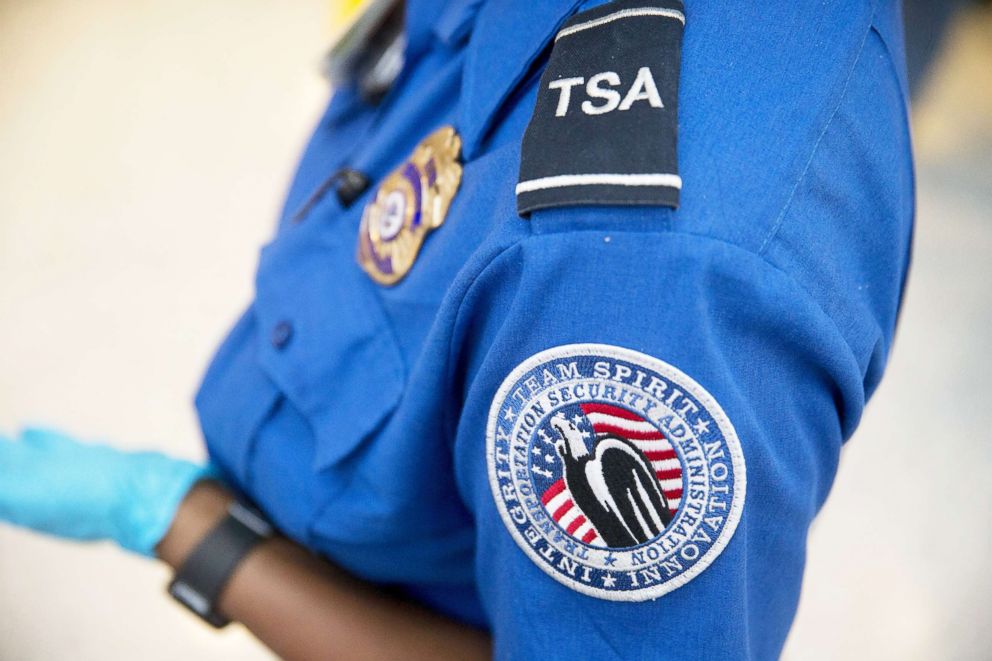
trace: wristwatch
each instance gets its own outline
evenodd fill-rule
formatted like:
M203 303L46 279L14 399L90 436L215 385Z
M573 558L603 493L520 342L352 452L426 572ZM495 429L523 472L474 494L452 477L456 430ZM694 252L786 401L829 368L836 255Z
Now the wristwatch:
M258 510L247 504L235 500L229 504L225 518L216 525L193 550L183 563L168 586L168 593L215 628L225 627L230 621L216 610L216 605L222 591L238 564L257 543L274 535L273 527Z

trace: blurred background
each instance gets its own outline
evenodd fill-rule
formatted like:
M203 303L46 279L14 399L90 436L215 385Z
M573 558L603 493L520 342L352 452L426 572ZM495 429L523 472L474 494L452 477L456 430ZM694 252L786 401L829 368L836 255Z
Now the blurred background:
M196 460L204 456L190 400L211 353L250 296L257 251L272 229L294 162L330 93L317 68L333 29L327 0L215 0L211 2L130 0L0 0L0 430L12 432L25 422L42 422L127 447L153 447ZM992 11L968 4L953 16L942 38L927 15L913 37L936 57L920 82L913 110L918 190L918 220L913 270L892 361L855 437L845 449L833 494L813 527L802 604L784 656L788 659L992 659L992 442L992 349ZM0 525L0 660L272 659L237 625L215 633L164 595L168 570L104 544L75 545ZM922 3L926 15L951 4Z

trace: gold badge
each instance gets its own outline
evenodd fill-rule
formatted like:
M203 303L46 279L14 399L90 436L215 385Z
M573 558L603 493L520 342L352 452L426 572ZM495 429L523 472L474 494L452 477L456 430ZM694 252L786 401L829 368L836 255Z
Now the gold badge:
M386 178L364 210L360 227L357 257L359 263L372 279L383 285L393 285L405 276L413 264L428 233L442 225L451 201L458 189L463 169L458 161L462 141L453 127L446 126L437 130L420 143L406 162Z

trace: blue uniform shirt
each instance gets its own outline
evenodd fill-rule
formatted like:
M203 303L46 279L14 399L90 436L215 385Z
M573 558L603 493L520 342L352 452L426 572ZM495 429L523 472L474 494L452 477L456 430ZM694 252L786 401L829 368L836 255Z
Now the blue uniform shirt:
M449 616L491 630L498 658L770 658L779 654L798 603L808 526L830 490L842 443L851 435L887 361L908 264L914 209L898 3L881 0L764 3L686 2L678 107L678 164L682 182L680 206L559 206L518 216L515 195L522 140L555 35L570 16L603 3L572 0L409 0L405 67L386 97L373 107L348 86L337 89L305 152L274 238L262 249L253 300L212 361L196 401L209 454L233 486L255 501L286 534L363 579L393 586ZM357 264L355 254L362 213L380 184L432 130L452 125L462 138L463 176L443 225L428 236L408 275L393 287L376 284ZM612 554L603 513L627 507L596 484L614 464L636 478L645 457L656 471L666 502L668 536ZM373 185L346 209L333 193L322 196L297 223L292 219L331 172L346 166L367 174ZM657 510L643 510L613 528L620 535L650 528ZM623 497L655 497L636 481Z

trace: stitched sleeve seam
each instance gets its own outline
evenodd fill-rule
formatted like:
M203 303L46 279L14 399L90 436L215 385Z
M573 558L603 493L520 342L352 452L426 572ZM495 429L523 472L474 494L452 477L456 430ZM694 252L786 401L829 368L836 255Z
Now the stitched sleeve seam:
M824 308L808 287L787 270L774 262L766 255L727 240L701 233L682 231L674 231L662 229L656 232L640 231L634 233L681 236L708 241L725 246L759 260L779 274L805 295L819 313L828 320L832 329L847 348L851 356L857 361L858 355L835 318ZM603 235L603 230L590 228L585 230L567 230L522 236L493 255L478 271L462 292L452 323L452 332L448 339L448 358L447 383L451 383L451 379L455 363L454 328L463 317L463 307L468 296L482 276L492 268L506 253L517 248L528 240L567 234L592 234L598 236ZM446 404L445 419L453 423L451 402L452 398L448 397ZM448 427L456 434L456 427Z
M498 263L503 256L511 251L516 249L526 240L532 237L532 233L520 237L499 249L482 265L466 284L460 295L455 312L452 318L448 339L445 387L449 388L453 380L454 369L456 364L455 347L455 334L458 326L463 317L463 310L466 300L480 278ZM456 419L453 414L452 405L453 397L449 396L445 398L443 416L446 423L445 427L452 432L452 442L454 442L457 431Z
M811 166L819 151L819 147L831 126L847 96L848 90L860 63L868 37L873 30L874 10L861 41L853 65L848 73L836 103L818 136L800 174L796 179L784 204L757 251L758 256L763 256L778 233L791 207L796 194L800 186L805 180Z

